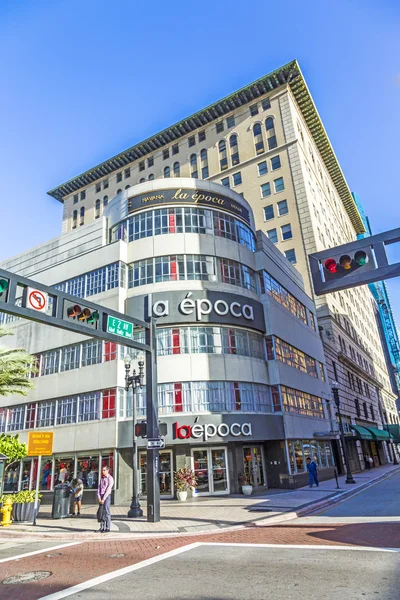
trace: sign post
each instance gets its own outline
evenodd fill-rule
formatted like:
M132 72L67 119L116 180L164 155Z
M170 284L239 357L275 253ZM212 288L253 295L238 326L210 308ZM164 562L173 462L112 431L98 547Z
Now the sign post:
M27 456L38 457L36 477L36 488L34 510L33 525L36 525L36 520L38 511L39 489L40 480L41 460L41 456L51 456L53 453L53 448L54 432L31 432L28 433L28 449Z

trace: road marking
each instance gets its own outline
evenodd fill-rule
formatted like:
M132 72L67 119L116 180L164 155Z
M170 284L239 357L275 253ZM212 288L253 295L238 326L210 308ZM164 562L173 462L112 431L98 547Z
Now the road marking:
M68 543L62 544L43 549L38 550L19 555L7 558L1 559L0 558L0 563L2 563L10 561L17 560L31 556L47 552L80 544L83 542L70 542Z
M133 565L110 572L64 590L43 597L38 600L59 600L109 581L113 579L162 561L166 559L180 554L196 548L202 545L199 541L173 550L152 558L140 562Z
M290 549L333 550L369 551L376 552L387 552L398 553L400 552L400 548L392 548L384 547L384 548L365 546L348 546L340 545L336 546L332 545L326 545L286 544L262 544L240 543L205 542L200 545L209 546L217 546L240 547L270 548Z

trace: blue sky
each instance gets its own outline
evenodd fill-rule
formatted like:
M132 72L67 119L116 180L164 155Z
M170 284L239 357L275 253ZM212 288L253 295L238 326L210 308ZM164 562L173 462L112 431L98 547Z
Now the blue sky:
M60 234L62 206L46 194L49 189L297 57L351 189L360 196L375 233L400 226L400 214L398 189L400 122L400 4L395 0L338 0L331 2L290 0L279 4L256 0L250 3L203 0L200 4L179 0L169 3L120 0L40 0L20 2L0 0L1 93L0 98L0 156L2 191L0 202L0 261ZM400 279L393 279L388 285L398 322L400 318ZM400 261L400 246L392 248L391 257Z

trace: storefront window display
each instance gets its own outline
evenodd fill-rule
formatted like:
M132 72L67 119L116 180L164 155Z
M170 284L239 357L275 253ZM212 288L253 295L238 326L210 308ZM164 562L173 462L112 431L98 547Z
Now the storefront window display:
M22 461L21 467L22 471L21 482L21 490L29 490L30 488L30 483L31 471L32 461L33 460L30 459Z
M172 451L166 450L164 451L160 451L159 455L160 463L159 473L160 489L160 495L164 497L168 497L172 498L174 493L173 486ZM140 463L140 476L141 494L146 495L147 458L145 452L141 452L139 457Z
M74 477L74 473L75 459L72 457L55 457L54 481L54 485L68 483L70 483Z
M288 441L290 467L292 473L300 473L306 471L306 459L309 457L316 462L320 468L334 466L333 458L330 441L314 440L294 440L296 441Z
M98 484L99 472L99 458L98 454L93 456L86 456L82 457L78 456L77 461L77 477L82 480L85 489L97 489Z
M19 470L20 466L18 465L10 467L10 468L4 471L3 482L3 488L4 492L16 492L18 489Z

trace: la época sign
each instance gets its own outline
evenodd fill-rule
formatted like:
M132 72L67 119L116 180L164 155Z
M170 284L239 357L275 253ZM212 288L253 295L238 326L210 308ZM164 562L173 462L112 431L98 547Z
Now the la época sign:
M221 298L211 302L208 298L192 299L192 292L189 292L179 304L178 309L181 314L186 315L195 314L196 321L201 321L204 315L208 315L213 311L220 316L224 316L228 314L236 318L243 317L248 320L254 320L254 308L249 304L244 304L234 301L229 303ZM169 300L159 300L152 305L153 316L158 317L164 317L169 315Z
M206 424L182 425L179 426L178 422L173 423L173 438L183 440L192 438L197 439L201 438L205 441L217 435L221 437L234 436L232 437L247 436L247 437L252 435L252 428L251 423L234 423L230 425L223 423L219 424L218 426L210 423Z

